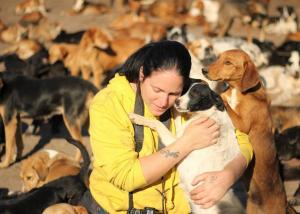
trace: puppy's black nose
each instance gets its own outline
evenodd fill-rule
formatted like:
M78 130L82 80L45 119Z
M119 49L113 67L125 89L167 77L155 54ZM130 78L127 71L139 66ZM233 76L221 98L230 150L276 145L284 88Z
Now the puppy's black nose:
M202 72L204 75L208 74L208 69L209 68L205 67L203 69L202 67Z
M178 99L175 100L175 105L178 106L180 105L180 100Z

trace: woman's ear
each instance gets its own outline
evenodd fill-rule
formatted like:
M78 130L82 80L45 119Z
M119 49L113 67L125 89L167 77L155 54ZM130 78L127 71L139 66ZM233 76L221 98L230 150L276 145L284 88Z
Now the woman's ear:
M144 80L144 75L143 68L141 65L139 72L139 82L143 82Z

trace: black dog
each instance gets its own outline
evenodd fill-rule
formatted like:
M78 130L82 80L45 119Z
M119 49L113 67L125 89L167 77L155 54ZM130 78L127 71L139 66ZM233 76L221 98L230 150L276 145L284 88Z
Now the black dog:
M10 72L4 72L0 74L0 113L4 123L5 135L5 146L6 152L5 159L0 164L0 168L6 167L17 157L14 157L16 146L19 146L18 155L21 155L23 145L20 127L19 126L21 117L27 117L37 119L51 116L57 114L61 114L65 124L72 137L77 140L81 141L82 136L81 135L82 127L88 117L88 106L93 96L98 90L92 83L76 77L60 77L44 79L36 79L20 75L11 74ZM76 159L80 159L80 154L78 151Z
M29 192L8 197L0 200L0 214L19 214L21 213L40 214L48 207L57 203L69 203L73 205L77 205L80 202L83 195L87 189L87 180L90 162L89 154L83 144L73 139L67 139L69 143L73 144L81 151L83 158L83 165L81 169L79 174L75 176L67 176L57 179L46 184L41 187L33 189Z
M55 43L65 43L78 44L80 41L82 37L85 32L84 30L82 31L80 31L72 33L67 33L66 31L62 30L53 41Z
M49 55L47 50L43 47L40 50L28 58L24 60L19 58L17 54L9 54L0 56L0 62L4 62L5 70L7 71L25 75L27 76L39 78L46 78L60 76L66 76L70 73L69 72L64 66L62 62L58 62L54 64L52 64L48 63L48 61Z
M300 158L300 126L296 126L283 130L280 134L276 129L274 136L276 146L278 155L280 160L285 160L285 161L289 160L293 158Z

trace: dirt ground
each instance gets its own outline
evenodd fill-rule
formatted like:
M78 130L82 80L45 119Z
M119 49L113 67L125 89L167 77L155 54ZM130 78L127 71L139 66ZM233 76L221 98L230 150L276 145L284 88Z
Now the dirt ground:
M64 29L68 32L73 32L86 29L92 26L98 25L102 26L107 24L115 15L104 15L98 16L88 15L68 16L63 14L63 11L70 10L75 0L45 0L46 6L49 10L49 14L48 15L50 20L57 21L61 23L63 29ZM23 138L25 146L24 156L31 154L41 148L55 149L59 151L62 151L70 155L75 155L75 149L64 140L64 137L68 136L66 129L62 124L59 128L59 133L54 135L51 134L50 126L46 123L41 129L38 135L32 135L24 134ZM20 162L18 162L5 169L0 169L0 188L5 187L15 191L21 190L21 181L19 177ZM17 22L20 17L15 15L14 10L16 4L20 0L0 0L0 19L4 21L4 23L8 25ZM298 178L287 181L285 183L286 192L289 197L293 195L300 182L300 173ZM284 3L296 5L298 14L300 9L300 0L285 0ZM284 1L277 0L273 0L272 9L273 8ZM295 165L300 169L300 162L294 160L289 163ZM89 142L89 138L87 134L84 137L84 141L88 146ZM7 45L0 42L0 51L7 46ZM107 3L110 0L101 0L101 2ZM295 208L300 212L300 206ZM244 32L239 30L236 32ZM97 3L97 0L93 1Z

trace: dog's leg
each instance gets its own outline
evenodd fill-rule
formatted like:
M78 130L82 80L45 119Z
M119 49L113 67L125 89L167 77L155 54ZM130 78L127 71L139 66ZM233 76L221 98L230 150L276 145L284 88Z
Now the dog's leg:
M158 134L164 145L169 145L175 141L176 139L176 138L167 128L164 124L157 120L155 120L149 119L137 114L131 113L129 113L129 117L132 122L136 124L146 126L158 132Z
M67 57L65 61L64 62L65 66L70 70L70 75L73 76L79 76L79 73L81 69L80 68L77 63L75 63L73 62L73 58L71 57Z
M237 114L236 113L230 106L227 101L223 99L224 100L224 104L227 112L231 119L233 124L235 127L239 127L239 130L245 133L249 133L250 127L250 121L243 121L241 117Z
M17 126L18 124L16 116L12 118L11 121L7 122L4 121L5 135L5 156L4 160L0 163L0 168L4 168L8 167L10 163L14 161L16 158L16 154L14 154L16 150L16 142Z
M104 78L103 76L103 72L102 68L100 69L101 68L94 69L93 67L93 81L94 85L98 88L100 87L102 82Z
M16 134L15 136L17 149L16 158L21 158L22 156L22 154L24 149L24 145L22 137L22 126L20 116L18 116L17 119L17 123Z
M63 114L63 119L66 126L72 138L82 143L83 143L82 139L81 130L80 119L76 120L76 122L72 124L65 114ZM80 161L82 157L80 152L77 148L77 151L74 159L77 161Z
M84 68L81 69L82 77L84 80L89 80L91 75L91 73L89 69L84 67Z

